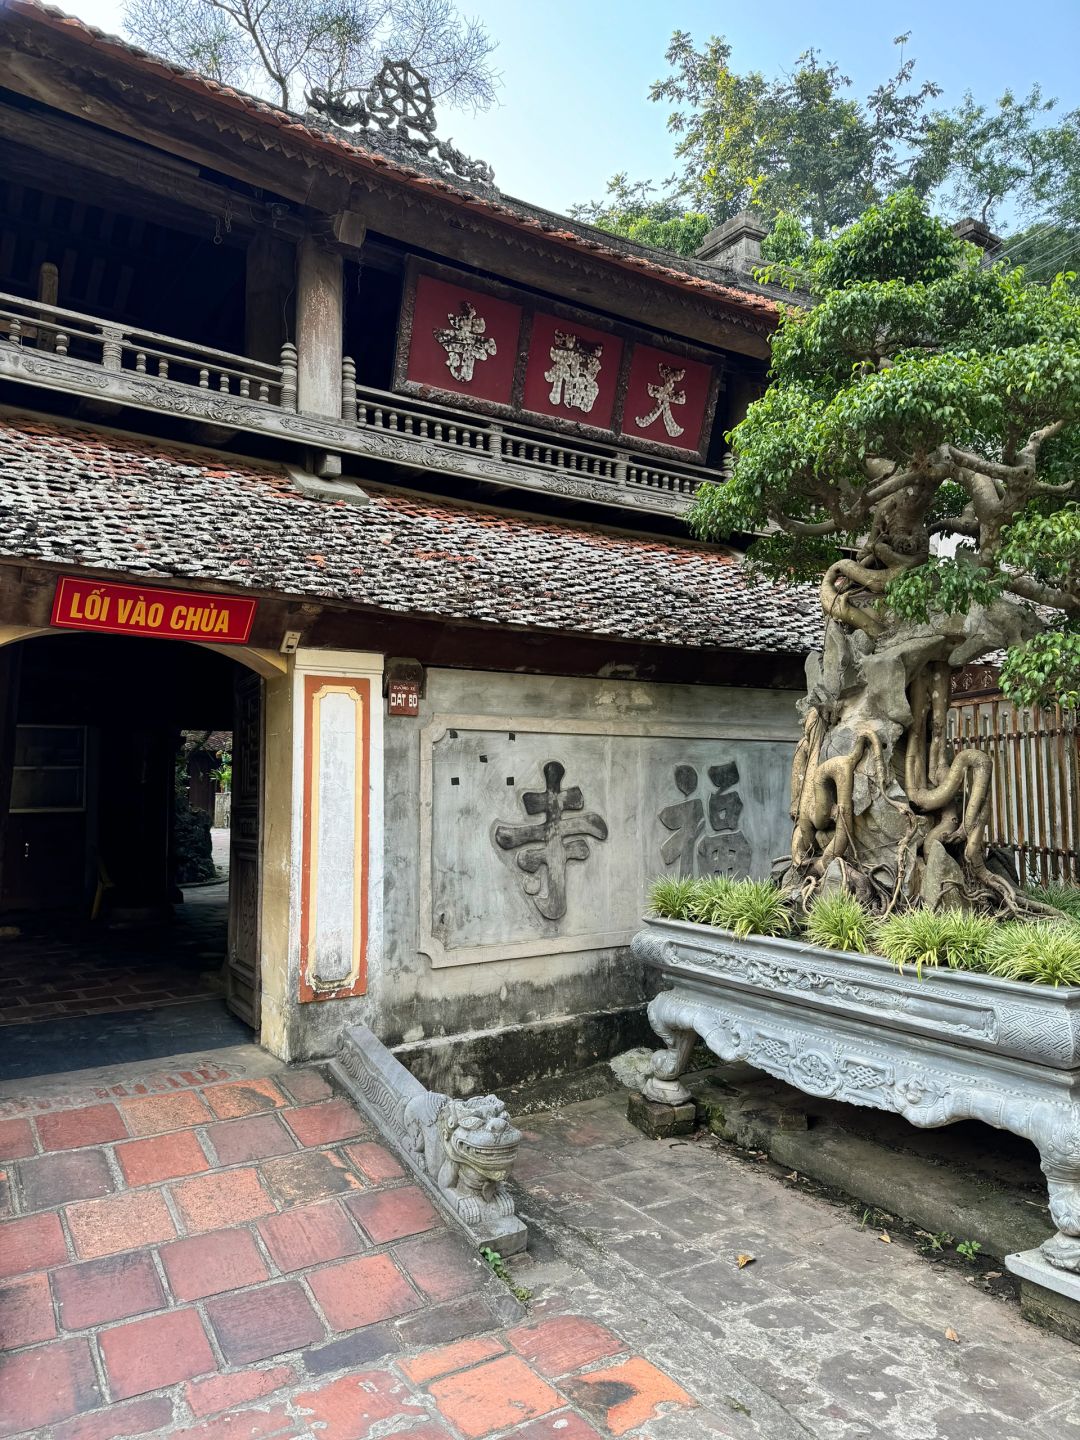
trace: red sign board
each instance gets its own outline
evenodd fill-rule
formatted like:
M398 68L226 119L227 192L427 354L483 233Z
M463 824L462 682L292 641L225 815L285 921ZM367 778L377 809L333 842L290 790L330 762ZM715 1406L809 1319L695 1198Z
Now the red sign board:
M172 591L65 576L58 581L51 618L52 626L108 633L208 641L220 644L245 644L250 634L257 602L252 599L200 592Z
M522 311L519 306L480 291L450 284L425 274L417 280L406 376L411 382L471 396L505 406L511 403Z
M623 341L618 336L538 312L534 317L524 384L523 409L539 414L606 429L612 426Z
M414 719L419 713L420 699L420 689L418 681L404 681L391 679L388 686L388 715L393 716L406 716Z
M707 438L702 432L712 388L713 370L705 364L645 345L636 345L632 356L622 416L622 434L638 440L647 440L697 453Z

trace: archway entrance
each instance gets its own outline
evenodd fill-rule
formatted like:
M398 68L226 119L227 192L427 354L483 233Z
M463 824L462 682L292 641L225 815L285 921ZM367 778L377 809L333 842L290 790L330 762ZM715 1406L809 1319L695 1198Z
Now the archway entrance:
M239 660L188 642L81 634L52 634L0 647L0 1021L0 1079L175 1054L251 1039L258 1022L262 679Z

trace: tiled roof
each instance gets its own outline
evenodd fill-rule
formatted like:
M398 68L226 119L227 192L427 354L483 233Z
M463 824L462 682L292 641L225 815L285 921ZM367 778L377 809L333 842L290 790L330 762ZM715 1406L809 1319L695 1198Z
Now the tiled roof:
M819 643L822 619L815 594L750 580L738 555L687 542L647 540L582 524L525 517L372 486L369 506L304 497L282 469L5 411L0 416L0 557L63 566L203 582L423 616L688 647L800 653Z
M200 95L204 102L217 102L243 115L249 124L254 120L324 160L352 162L361 168L378 170L414 188L438 192L448 201L460 203L472 210L630 270L712 298L755 325L771 328L778 318L779 300L773 296L701 275L702 265L628 242L554 214L438 176L431 169L411 167L369 145L363 145L345 134L307 125L302 118L262 100L149 53L38 0L4 0L1 7L47 29L62 33L98 52L123 61L150 77Z

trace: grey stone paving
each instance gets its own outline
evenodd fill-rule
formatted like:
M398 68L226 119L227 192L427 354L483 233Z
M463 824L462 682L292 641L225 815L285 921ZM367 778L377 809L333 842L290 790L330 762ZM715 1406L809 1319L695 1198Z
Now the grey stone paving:
M902 1237L886 1243L848 1211L797 1189L711 1140L650 1141L625 1121L625 1092L520 1120L529 1142L519 1158L520 1212L530 1225L535 1260L519 1276L535 1290L536 1302L612 1321L703 1401L704 1410L654 1423L655 1440L680 1440L684 1436L808 1436L836 1440L1080 1440L1080 1349L1023 1321L1015 1300L991 1297L960 1271L927 1263ZM739 1270L739 1253L753 1253L755 1262Z

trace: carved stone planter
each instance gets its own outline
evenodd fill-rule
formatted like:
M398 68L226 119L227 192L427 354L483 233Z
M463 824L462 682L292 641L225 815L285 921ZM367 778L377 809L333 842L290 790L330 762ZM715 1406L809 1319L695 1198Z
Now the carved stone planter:
M688 1095L678 1081L699 1038L724 1062L744 1061L814 1096L897 1112L919 1127L936 1127L972 1117L1030 1139L1038 1147L1058 1234L1043 1244L1042 1254L1058 1271L1080 1272L1080 989L1036 986L951 970L900 973L882 958L826 950L797 941L754 936L743 939L708 926L651 919L632 942L636 958L655 966L671 987L656 996L649 1006L650 1023L669 1048L655 1053L644 1093L651 1099L677 1103ZM1066 1292L1080 1295L1072 1274Z

